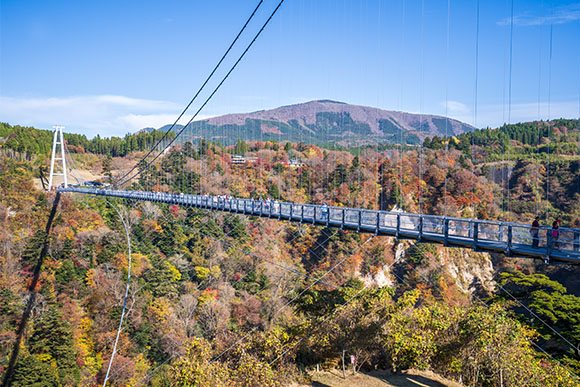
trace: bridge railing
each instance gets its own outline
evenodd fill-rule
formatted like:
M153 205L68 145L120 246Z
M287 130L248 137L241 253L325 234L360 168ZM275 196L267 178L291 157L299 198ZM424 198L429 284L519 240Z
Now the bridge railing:
M549 255L554 250L580 256L580 229L560 228L557 237L552 235L553 230L546 226L541 226L535 239L531 225L525 224L408 213L402 212L393 212L320 205L233 198L204 195L190 195L154 192L123 191L89 188L66 188L63 192L79 192L91 194L112 196L201 207L211 209L236 212L250 215L274 217L296 221L350 228L377 233L437 241L445 243L451 241L455 244L459 244L476 248L483 246L487 248L494 247L508 252L513 249L522 247L543 249Z
M445 237L472 239L476 245L478 242L493 243L504 245L532 245L534 238L531 234L531 226L522 224L417 214L378 211L340 207L328 207L310 204L299 204L249 199L222 198L214 196L195 196L187 195L185 200L182 195L158 193L147 193L155 199L174 199L179 198L189 204L246 213L255 215L283 217L316 223L325 222L331 224L383 231L390 231L394 230L414 233L418 235L440 235L444 233ZM579 230L560 228L558 239L552 236L550 227L540 227L537 238L538 242L537 247L557 248L561 250L578 251Z

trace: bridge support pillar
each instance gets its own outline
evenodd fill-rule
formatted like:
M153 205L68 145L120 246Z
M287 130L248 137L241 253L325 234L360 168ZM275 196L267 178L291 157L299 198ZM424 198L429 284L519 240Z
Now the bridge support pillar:
M473 225L473 242L472 249L476 251L478 250L478 240L479 228L479 224L478 222L474 222Z
M449 219L445 218L444 221L444 246L448 246L449 227Z
M512 241L513 233L512 225L508 225L507 243L506 250L506 256L511 256L512 245Z
M419 216L418 233L418 241L421 241L423 236L423 216Z
M396 231L396 237L398 240L400 233L400 225L401 223L400 218L400 214L397 214Z
M548 265L550 261L550 257L552 253L553 247L553 242L552 234L551 230L548 229L546 232L547 237L546 239L547 243L546 248L547 253L544 259L544 263Z
M67 175L65 146L63 134L62 129L65 127L59 126L54 126L53 143L52 148L50 170L48 188L49 191L53 189L54 176L63 176L63 184L64 188L68 188L68 182ZM61 161L61 166L62 172L59 173L55 172L55 161ZM57 145L60 145L60 157L57 157Z

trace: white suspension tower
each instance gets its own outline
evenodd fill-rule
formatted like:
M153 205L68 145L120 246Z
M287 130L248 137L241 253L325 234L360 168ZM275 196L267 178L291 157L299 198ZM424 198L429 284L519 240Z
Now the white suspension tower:
M65 189L68 185L67 173L66 164L63 131L64 126L53 126L54 130L52 150L48 190L51 190L53 185L53 176L63 176ZM60 160L62 165L62 173L55 173L54 170L55 160ZM60 157L57 157L57 145L60 145Z

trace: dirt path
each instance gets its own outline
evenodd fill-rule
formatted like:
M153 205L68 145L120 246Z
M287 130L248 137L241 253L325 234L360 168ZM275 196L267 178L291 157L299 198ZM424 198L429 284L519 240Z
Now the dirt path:
M76 184L77 182L75 176L85 181L91 181L101 179L105 176L91 172L93 171L83 170L74 170L74 177L70 172L68 175L68 180L69 184ZM42 190L42 184L39 178L34 178L34 185L36 189ZM55 176L55 180L54 180L53 184L57 186L63 182L63 176ZM48 180L48 175L46 177Z
M346 379L342 379L342 373L338 371L315 373L311 375L313 382L310 386L315 387L419 387L461 387L462 385L456 382L445 379L438 375L429 371L410 370L395 374L384 371L373 372L364 374L360 373L356 375L348 374Z

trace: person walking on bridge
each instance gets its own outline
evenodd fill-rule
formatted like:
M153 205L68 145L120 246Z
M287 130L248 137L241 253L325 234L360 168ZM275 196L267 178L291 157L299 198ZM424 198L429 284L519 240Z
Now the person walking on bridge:
M326 202L324 202L321 208L322 220L328 220L329 207L328 206Z
M530 230L530 234L531 234L533 240L532 247L534 248L538 248L539 246L539 218L537 215L534 221L533 220L532 226Z
M551 232L552 232L551 236L552 240L551 246L556 249L559 247L558 241L559 235L559 225L561 221L562 220L558 219L553 222Z

